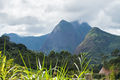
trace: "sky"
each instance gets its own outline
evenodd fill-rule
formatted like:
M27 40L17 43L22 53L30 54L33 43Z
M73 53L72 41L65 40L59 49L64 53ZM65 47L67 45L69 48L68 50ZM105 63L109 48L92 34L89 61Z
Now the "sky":
M58 23L62 20L72 21L77 20L80 22L87 22L93 27L98 27L103 30L116 35L120 35L120 0L0 0L0 35L4 34L5 33L16 33L23 36L38 36L46 34L51 32Z

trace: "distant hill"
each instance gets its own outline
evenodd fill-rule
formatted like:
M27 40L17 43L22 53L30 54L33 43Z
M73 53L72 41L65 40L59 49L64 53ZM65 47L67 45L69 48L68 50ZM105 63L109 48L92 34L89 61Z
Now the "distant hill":
M32 50L39 51L42 45L46 39L49 34L42 36L37 37L31 36L27 36L23 37L13 33L9 33L11 34L3 34L10 37L10 41L14 42L18 44L20 44L20 43L25 45L27 48Z
M91 54L92 56L100 58L101 56L99 55L105 54L103 55L108 55L115 49L120 48L120 36L117 36L113 35L101 30L101 29L94 27L94 28L90 30L90 31L86 36L84 40L81 44L78 44L80 45L76 48L75 53L78 54L82 52L87 52Z
M86 23L81 23L81 25L78 21L70 22L63 20L61 21L60 22L57 26L56 24L56 27L54 29L47 38L45 42L41 48L41 51L48 53L49 53L49 51L53 50L59 52L62 50L66 50L72 53L73 53L76 48L84 39L84 38L91 28L91 26L90 26Z

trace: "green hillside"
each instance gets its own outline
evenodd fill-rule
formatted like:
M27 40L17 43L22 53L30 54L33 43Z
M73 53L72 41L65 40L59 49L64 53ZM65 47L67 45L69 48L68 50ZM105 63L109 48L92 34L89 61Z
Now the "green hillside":
M113 35L103 31L98 28L94 27L96 28L94 28L88 33L83 42L79 45L75 51L76 54L78 54L82 52L86 52L90 53L90 55L94 57L101 58L103 54L104 55L110 55L110 54L113 50L118 48L119 50L120 46L120 37L118 36Z

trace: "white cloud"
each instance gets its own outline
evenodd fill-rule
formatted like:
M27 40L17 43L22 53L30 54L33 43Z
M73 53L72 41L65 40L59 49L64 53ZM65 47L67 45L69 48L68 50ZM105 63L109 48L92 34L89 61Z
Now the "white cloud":
M114 0L114 1L105 7L106 8L101 9L101 11L99 12L94 20L90 21L90 24L94 26L97 26L106 31L113 34L120 35L120 17L119 19L120 15L119 12L120 14L120 1L118 0Z
M45 34L51 32L54 27L60 20L64 19L69 21L76 20L87 21L90 25L95 26L97 26L105 30L115 34L120 34L118 29L120 29L120 18L119 20L120 14L120 0L0 0L0 25L1 27L2 25L3 29L0 30L2 32L0 33L13 32L23 35L38 35ZM3 25L5 26L3 28ZM116 31L117 29L118 31L118 32ZM39 31L40 28L40 33ZM33 28L33 32L32 30ZM111 30L108 30L109 29Z

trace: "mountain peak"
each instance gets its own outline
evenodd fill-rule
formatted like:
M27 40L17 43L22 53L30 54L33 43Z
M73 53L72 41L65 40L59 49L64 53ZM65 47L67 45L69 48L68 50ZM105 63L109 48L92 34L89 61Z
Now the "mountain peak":
M102 30L97 27L93 27L92 31L93 30L98 30L96 31L100 30Z
M86 22L82 22L81 25L86 26L91 26Z
M57 32L66 31L69 29L73 28L72 24L71 23L64 20L61 20L58 24L57 26L56 24L56 26L53 31L53 32Z
M60 24L64 24L69 23L69 22L65 20L62 20L58 23Z

